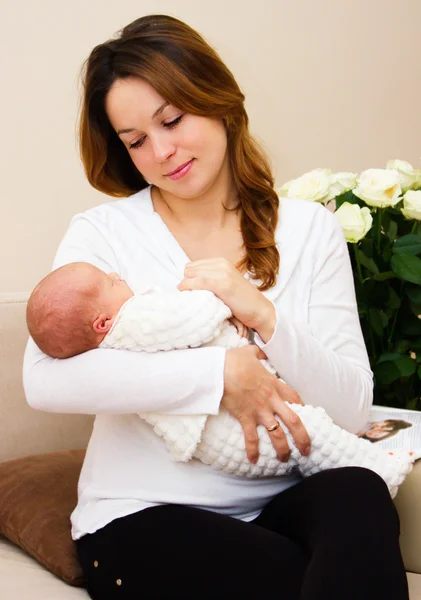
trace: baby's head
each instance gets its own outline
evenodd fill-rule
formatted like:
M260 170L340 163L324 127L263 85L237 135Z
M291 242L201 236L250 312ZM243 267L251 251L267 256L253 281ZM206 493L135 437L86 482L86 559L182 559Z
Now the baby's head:
M107 274L90 264L81 262L68 264L52 272L37 285L29 298L26 315L29 332L40 349L50 356L57 358L67 358L97 347L111 328L117 314L122 306L133 294L128 285L115 273Z

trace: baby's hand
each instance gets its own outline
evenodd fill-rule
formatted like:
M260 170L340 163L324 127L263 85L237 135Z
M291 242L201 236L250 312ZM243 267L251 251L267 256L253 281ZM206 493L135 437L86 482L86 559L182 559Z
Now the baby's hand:
M232 316L229 320L236 328L238 333L241 337L248 338L249 334L249 329L240 321L236 318Z

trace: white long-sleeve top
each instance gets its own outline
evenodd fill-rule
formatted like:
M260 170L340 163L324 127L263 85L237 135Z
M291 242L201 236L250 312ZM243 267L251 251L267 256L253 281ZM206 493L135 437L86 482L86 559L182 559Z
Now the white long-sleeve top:
M214 470L197 460L177 464L171 459L164 442L136 413L159 412L170 414L217 414L223 393L225 349L217 347L195 348L150 354L100 348L68 359L53 359L42 353L30 338L24 359L24 386L28 402L33 408L54 412L96 414L96 419L79 482L77 506L72 515L72 534L74 539L95 531L113 520L150 506L169 503L188 504L246 520L253 519L273 496L297 482L298 475L256 480L233 476ZM299 393L304 403L323 407L338 425L355 433L366 422L372 399L372 376L358 318L353 281L347 246L339 223L327 209L314 203L281 198L276 239L280 255L280 270L276 285L263 294L275 305L277 320L273 336L265 345L257 334L254 339L263 349L280 376ZM183 279L184 267L189 259L153 207L149 186L128 198L98 206L74 217L58 249L53 268L75 261L90 262L106 272L117 271L133 290L147 283L171 291Z

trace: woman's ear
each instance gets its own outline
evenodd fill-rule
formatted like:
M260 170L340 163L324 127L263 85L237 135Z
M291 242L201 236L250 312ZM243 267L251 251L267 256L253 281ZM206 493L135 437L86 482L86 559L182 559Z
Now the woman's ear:
M92 327L95 333L102 334L107 334L109 330L110 330L112 326L114 321L114 317L110 317L98 316L94 321L92 325Z

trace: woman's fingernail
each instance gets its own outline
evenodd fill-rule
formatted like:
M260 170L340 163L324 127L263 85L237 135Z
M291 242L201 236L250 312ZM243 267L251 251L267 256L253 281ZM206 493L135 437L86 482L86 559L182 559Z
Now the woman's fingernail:
M308 446L304 449L303 454L307 456L309 455L311 451L311 447L309 446Z

